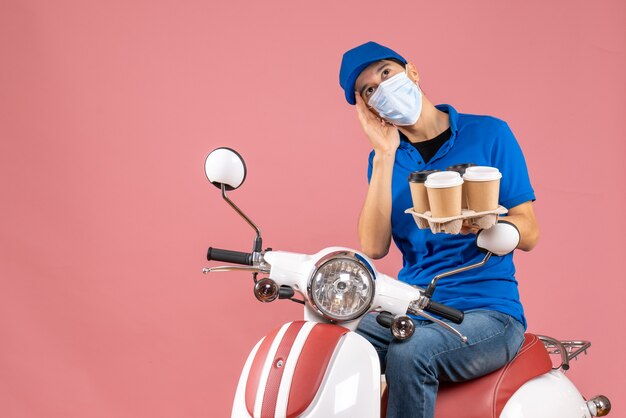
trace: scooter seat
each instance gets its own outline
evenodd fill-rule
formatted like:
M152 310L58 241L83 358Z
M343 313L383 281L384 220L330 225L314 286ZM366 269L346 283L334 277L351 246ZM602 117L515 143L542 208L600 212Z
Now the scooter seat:
M550 371L552 367L551 359L543 344L536 335L527 333L522 346L514 359L502 368L482 377L461 383L447 383L440 386L437 397L435 411L435 418L497 418L512 395L527 381Z
M509 399L524 383L551 370L552 363L548 353L543 344L535 334L526 333L523 344L515 358L502 368L484 376L463 383L445 383L440 385L437 396L435 408L435 418L498 418ZM386 389L382 401L382 417L384 418L387 402L387 394Z

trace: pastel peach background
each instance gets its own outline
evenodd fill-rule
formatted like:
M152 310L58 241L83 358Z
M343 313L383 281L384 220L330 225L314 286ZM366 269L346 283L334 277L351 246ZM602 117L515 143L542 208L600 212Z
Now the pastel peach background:
M614 403L613 417L625 416L624 256L626 165L625 35L626 5L625 1L394 1L139 1L1 0L0 5L0 286L0 416L5 417L228 417L239 372L251 347L271 327L300 317L300 306L281 301L268 306L255 302L248 274L201 275L207 245L249 251L253 232L221 201L218 191L204 180L203 161L208 151L219 146L235 147L246 157L249 171L245 186L230 195L262 228L266 245L279 249L311 253L329 245L357 246L356 222L366 190L368 143L337 82L342 52L370 39L391 46L417 65L425 92L435 103L451 103L461 112L495 115L508 121L523 148L538 198L535 206L543 235L534 252L517 254L518 276L531 330L563 339L590 339L594 345L569 374L585 395L607 394ZM376 266L391 275L401 267L396 250Z

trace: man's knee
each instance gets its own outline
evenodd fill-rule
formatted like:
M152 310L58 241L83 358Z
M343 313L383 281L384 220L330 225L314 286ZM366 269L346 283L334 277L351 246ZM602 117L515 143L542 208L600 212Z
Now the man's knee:
M418 376L425 374L430 375L435 375L435 371L433 368L431 351L421 344L412 343L409 341L400 342L396 341L389 345L386 361L387 365L386 372L391 379L398 378L402 380L407 379L414 379Z

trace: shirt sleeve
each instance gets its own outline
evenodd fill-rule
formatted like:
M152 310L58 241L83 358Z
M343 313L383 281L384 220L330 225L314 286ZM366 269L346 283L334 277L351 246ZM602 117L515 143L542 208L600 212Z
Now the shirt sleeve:
M528 201L534 201L536 198L530 180L525 159L520 146L507 123L502 121L496 141L493 150L494 153L492 157L495 165L500 171L502 175L500 185L499 204L509 209Z

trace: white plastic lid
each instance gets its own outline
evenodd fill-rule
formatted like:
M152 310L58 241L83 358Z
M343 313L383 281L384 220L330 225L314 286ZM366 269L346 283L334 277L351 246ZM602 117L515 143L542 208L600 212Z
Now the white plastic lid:
M499 172L498 168L485 166L474 166L472 167L468 167L463 175L463 179L469 181L491 181L500 179L503 175Z
M458 172L454 171L440 171L428 175L425 182L425 186L431 188L445 188L457 186L463 184L463 180Z

